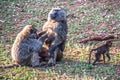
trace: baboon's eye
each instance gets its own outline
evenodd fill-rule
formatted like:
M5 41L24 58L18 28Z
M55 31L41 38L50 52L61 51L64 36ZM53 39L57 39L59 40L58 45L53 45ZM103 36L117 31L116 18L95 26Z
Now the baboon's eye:
M51 18L53 19L57 16L57 12L52 12L54 13L50 14Z
M55 12L54 15L57 15L57 12Z

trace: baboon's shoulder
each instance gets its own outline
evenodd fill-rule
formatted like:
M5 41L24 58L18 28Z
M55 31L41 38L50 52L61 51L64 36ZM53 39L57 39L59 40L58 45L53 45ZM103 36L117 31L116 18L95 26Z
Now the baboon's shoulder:
M67 29L67 23L65 21L64 23L60 22L54 22L48 21L44 24L43 29L44 30L45 30L49 28L53 30L57 29L61 29L59 28L63 29Z

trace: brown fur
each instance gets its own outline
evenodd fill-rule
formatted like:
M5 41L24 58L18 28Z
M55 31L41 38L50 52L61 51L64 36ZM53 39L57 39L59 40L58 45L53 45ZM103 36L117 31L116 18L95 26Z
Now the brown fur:
M42 47L39 53L40 61L48 61L49 59L50 54L49 53L47 48L46 47Z

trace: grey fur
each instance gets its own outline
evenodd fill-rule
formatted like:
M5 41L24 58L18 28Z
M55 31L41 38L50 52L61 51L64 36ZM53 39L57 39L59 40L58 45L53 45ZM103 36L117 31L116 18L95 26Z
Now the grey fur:
M24 65L22 66L27 66L31 65L32 67L39 66L39 55L38 55L40 48L41 50L42 45L42 41L36 39L37 35L36 31L38 31L31 25L27 25L17 36L12 47L11 52L12 60L15 64Z
M60 52L63 52L65 46L65 42L67 37L67 27L68 29L67 25L66 12L64 9L60 8L54 8L49 12L48 17L48 19L46 23L44 25L42 29L44 32L45 30L48 35L48 40L47 38L46 42L48 41L50 45L49 46L50 60L49 58L48 64L53 65L56 63L57 57L59 54L63 54ZM61 55L61 57L60 60L62 57Z

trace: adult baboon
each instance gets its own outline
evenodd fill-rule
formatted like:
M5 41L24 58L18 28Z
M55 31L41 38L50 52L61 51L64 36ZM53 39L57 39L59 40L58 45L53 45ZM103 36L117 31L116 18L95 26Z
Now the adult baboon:
M39 66L39 54L38 54L40 49L41 49L43 42L47 37L48 36L44 34L38 41L37 38L38 36L36 32L38 30L36 29L31 25L27 25L17 36L12 47L11 52L12 60L15 64L24 65L22 66L26 65L24 66L30 66L34 67Z
M45 41L45 46L46 44L49 48L48 52L50 53L49 62L48 60L48 65L55 65L57 59L61 60L62 56L63 58L63 53L62 53L64 50L65 44L67 33L67 26L66 13L64 9L60 8L54 8L49 12L47 21L44 25L42 29L42 31L46 32L48 36L48 37Z
M103 55L103 59L105 64L105 54L108 58L108 62L110 60L109 49L112 45L112 41L110 40L106 42L106 43L95 49L93 49L90 51L89 58L89 65L91 63L90 59L91 61L91 54L93 53L95 55L95 59L93 63L94 66L98 60L99 62L101 55Z

